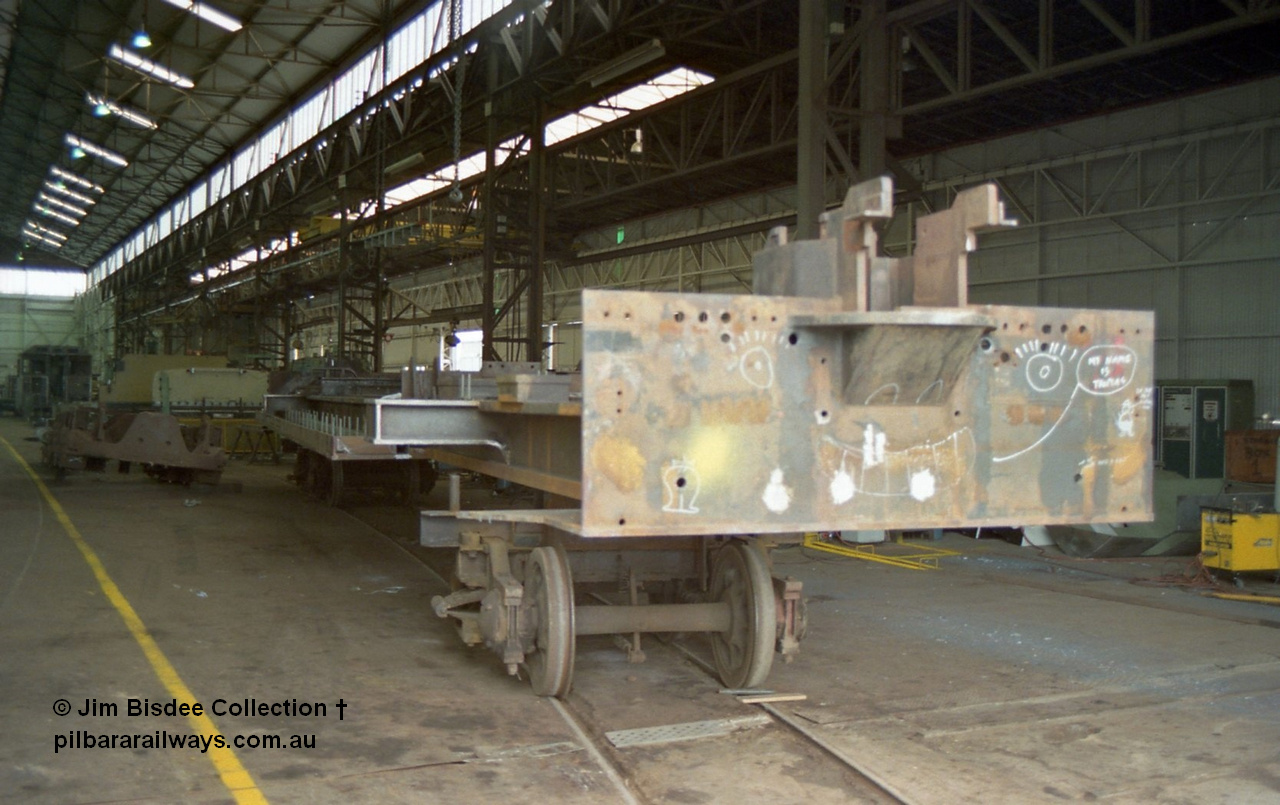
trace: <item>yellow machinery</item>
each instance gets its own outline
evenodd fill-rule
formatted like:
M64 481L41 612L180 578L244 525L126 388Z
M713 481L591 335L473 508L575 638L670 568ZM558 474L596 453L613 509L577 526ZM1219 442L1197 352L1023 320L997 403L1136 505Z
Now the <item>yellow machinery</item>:
M1280 571L1280 513L1246 514L1223 509L1201 508L1202 563L1205 567L1237 573L1249 571Z

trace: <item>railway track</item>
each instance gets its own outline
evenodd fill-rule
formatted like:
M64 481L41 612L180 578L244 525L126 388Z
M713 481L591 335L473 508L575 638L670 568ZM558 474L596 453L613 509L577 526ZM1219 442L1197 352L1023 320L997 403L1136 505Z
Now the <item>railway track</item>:
M779 801L796 801L797 792L787 787L789 779L823 780L829 798L805 793L808 802L912 803L892 781L882 779L849 752L825 739L802 719L771 703L745 705L730 695L701 696L697 701L672 700L670 689L720 690L714 665L680 637L647 640L646 664L666 680L660 685L629 671L620 676L614 667L592 667L587 678L566 697L546 699L614 792L617 802L638 805L667 801L705 801L687 787L673 786L671 769L695 765L703 782L741 777L743 760L747 758L761 787L776 779L778 788L771 797ZM390 533L387 524L348 512L430 571L447 590L448 564L442 551L417 548L407 536ZM664 725L634 729L633 713L619 713L614 700L622 696L658 703L644 715L652 718L661 715ZM581 638L589 655L605 656L618 651L606 637ZM481 652L478 663L488 658Z

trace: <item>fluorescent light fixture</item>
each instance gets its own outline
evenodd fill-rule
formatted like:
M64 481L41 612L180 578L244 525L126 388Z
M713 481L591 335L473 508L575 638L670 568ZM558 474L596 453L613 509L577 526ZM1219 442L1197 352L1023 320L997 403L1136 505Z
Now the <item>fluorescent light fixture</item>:
M426 160L424 154L419 152L392 163L384 168L384 173L388 175L398 173L413 167L423 164Z
M80 222L76 219L38 203L32 205L36 211L46 216L63 222L73 226L78 226Z
M68 133L64 138L65 143L73 149L80 149L85 153L96 157L102 160L120 167L126 167L130 164L127 159L118 153Z
M80 208L61 199L53 196L41 190L38 194L39 200L79 217L84 217L89 211Z
M103 117L113 114L143 128L152 129L158 128L158 124L143 114L119 105L99 95L88 93L85 100L93 107L95 116Z
M55 165L50 168L51 174L59 179L75 185L83 189L103 194L107 191L103 187L75 173Z
M62 242L35 232L24 230L22 233L24 236L33 240L37 240L56 248L61 248L63 244Z
M169 4L178 8L185 10L203 20L231 32L236 32L243 27L239 20L209 5L198 0L164 0Z
M149 47L152 45L152 41L148 33L144 30L138 30L133 36L131 40L133 47L140 49L144 49Z
M68 188L61 183L46 179L42 186L47 190L57 193L67 198L81 203L87 205L91 205L96 203L96 199L77 192Z
M109 49L108 56L121 64L142 74L156 78L184 89L193 89L195 85L192 80L164 66L126 50L118 44L112 44Z
M659 39L654 39L641 46L627 52L618 57L586 71L577 80L577 84L586 83L596 87L625 75L665 56L665 49Z
M24 225L24 231L29 230L34 233L38 233L45 236L61 241L67 240L68 236L55 230L50 229L28 219Z

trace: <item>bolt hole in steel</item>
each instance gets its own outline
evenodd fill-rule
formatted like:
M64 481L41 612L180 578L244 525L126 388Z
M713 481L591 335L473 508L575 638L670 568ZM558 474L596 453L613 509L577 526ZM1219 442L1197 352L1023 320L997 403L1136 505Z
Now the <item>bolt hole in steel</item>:
M709 318L709 314L705 311L699 312L698 321L705 323Z
M524 585L524 616L531 620L531 637L525 650L524 665L536 695L560 697L567 695L571 686L575 652L575 636L571 578L568 563L562 551L549 545L533 549L530 554Z
M1000 356L1001 363L1006 363L1010 361L1011 357L1008 352L1002 352Z
M1040 347L1040 352L1047 352L1049 349L1049 344L1046 342L1041 342Z
M788 336L788 344L794 345L798 342L798 338L797 334L793 333Z
M979 343L980 349L984 352L991 352L994 348L994 342L989 338L983 337Z
M724 323L728 323L731 319L731 314L727 311L721 313L720 320Z
M749 688L761 685L768 675L772 665L776 632L775 602L772 582L765 558L759 548L741 541L734 541L725 545L717 554L713 564L710 588L710 601L728 604L731 623L726 631L711 634L712 650L714 663L722 682L729 688Z
M604 318L609 318L610 316L610 312L609 310L605 310L602 314Z
M729 343L731 339L730 334L726 332L720 335L720 340L725 343Z
M674 320L679 323L679 322L683 322L685 318L685 314L682 312L678 312L674 314Z
M686 477L678 477L675 483L676 487L682 488L686 486L687 482Z

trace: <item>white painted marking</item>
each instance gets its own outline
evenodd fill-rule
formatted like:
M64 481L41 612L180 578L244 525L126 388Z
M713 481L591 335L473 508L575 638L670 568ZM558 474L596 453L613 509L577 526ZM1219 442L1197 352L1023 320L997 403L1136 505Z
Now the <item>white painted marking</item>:
M854 480L842 464L840 470L836 472L830 484L829 490L834 504L841 505L852 499L857 491Z
M788 510L792 497L792 491L783 483L784 475L782 469L774 469L771 473L770 480L763 493L762 499L766 507L773 513L780 514Z
M893 397L889 404L896 403L900 390L899 384L891 382L880 387L871 393L864 402L864 405L872 405L871 401L877 397L883 392L889 389L893 390Z
M686 459L671 460L663 469L662 476L664 499L662 510L666 512L686 514L698 514L700 509L695 505L700 489L700 480L694 464Z
M910 488L910 496L916 500L922 502L933 497L936 492L936 479L930 470L925 469L911 473L909 484Z

